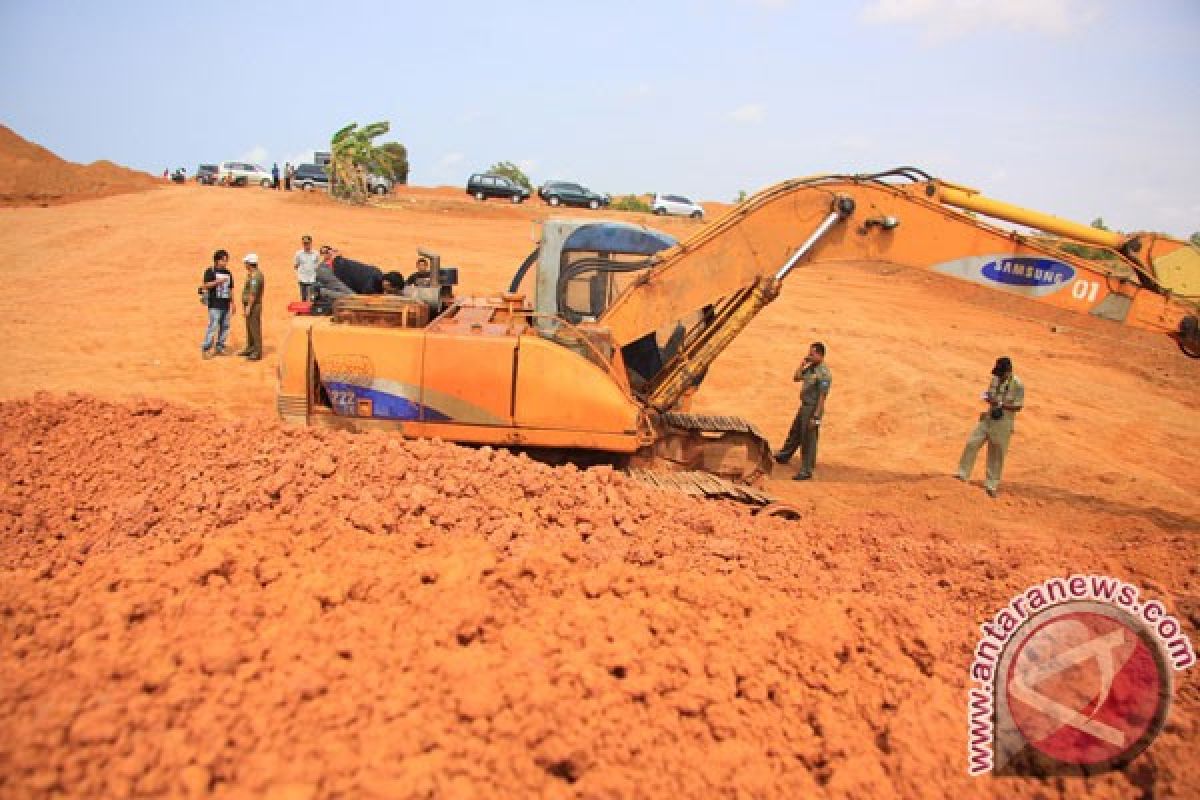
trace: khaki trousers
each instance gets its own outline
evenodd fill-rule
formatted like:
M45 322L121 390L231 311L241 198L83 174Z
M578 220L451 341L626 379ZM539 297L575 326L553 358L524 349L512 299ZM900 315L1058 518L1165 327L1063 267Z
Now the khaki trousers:
M965 444L959 463L958 476L964 479L969 478L982 445L987 442L985 487L992 490L997 489L1001 479L1006 456L1014 426L1013 412L1006 411L1004 417L999 420L993 420L985 413Z

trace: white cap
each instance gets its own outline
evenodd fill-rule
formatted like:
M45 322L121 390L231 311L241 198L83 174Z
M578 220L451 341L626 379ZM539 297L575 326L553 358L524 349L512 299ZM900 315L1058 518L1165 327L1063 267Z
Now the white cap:
M244 257L243 262L247 264L258 264L258 256L254 253L249 253Z

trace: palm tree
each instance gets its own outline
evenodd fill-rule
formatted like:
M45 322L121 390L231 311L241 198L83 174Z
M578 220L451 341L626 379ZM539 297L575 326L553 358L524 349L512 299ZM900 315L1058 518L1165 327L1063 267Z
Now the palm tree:
M387 157L372 141L377 137L389 131L389 122L381 121L358 127L357 123L352 123L335 132L331 141L331 192L335 197L355 203L365 203L368 192L366 178L367 171Z

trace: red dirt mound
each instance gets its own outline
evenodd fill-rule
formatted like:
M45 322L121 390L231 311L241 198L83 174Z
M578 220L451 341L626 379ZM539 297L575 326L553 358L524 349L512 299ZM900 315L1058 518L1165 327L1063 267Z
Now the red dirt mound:
M1 404L0 451L6 466L0 508L0 797L273 797L286 798L549 797L1044 797L1074 794L1125 798L1150 785L1167 797L1196 784L1191 698L1134 773L1103 775L1086 783L969 780L964 772L963 690L974 625L960 608L991 608L996 597L969 578L983 564L1006 574L1027 555L1019 542L953 549L945 536L895 514L865 514L840 526L753 519L747 510L654 492L607 470L554 469L502 451L238 422L157 402L111 404L85 397L41 395Z
M0 206L50 205L143 190L162 184L159 180L145 173L125 168L108 161L98 161L86 166L65 161L50 151L21 137L5 126L0 125Z

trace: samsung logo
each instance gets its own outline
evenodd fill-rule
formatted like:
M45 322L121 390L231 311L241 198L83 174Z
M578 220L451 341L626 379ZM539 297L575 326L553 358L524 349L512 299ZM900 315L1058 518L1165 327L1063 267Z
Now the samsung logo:
M1076 272L1070 265L1050 259L1034 258L1007 258L986 263L981 270L984 277L999 283L1017 286L1056 286L1072 279Z

